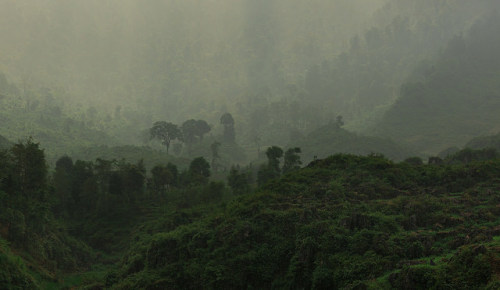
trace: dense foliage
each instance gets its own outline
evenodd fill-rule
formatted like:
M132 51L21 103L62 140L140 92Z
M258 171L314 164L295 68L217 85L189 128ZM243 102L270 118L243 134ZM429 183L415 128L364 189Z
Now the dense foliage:
M500 234L498 227L498 199L500 164L495 150L463 150L436 164L425 165L415 157L397 164L379 155L366 156L338 155L316 160L304 168L300 168L299 148L282 149L275 146L267 150L268 163L258 173L260 188L252 192L256 179L253 170L233 167L228 176L229 189L221 182L210 181L210 163L202 157L193 159L186 170L178 170L174 164L157 165L148 174L142 163L99 159L94 162L76 160L64 155L56 163L55 171L49 175L42 150L30 139L2 153L0 176L1 203L0 286L32 288L60 285L83 285L124 289L139 288L277 288L352 289L357 287L409 289L430 288L472 289L498 286ZM85 270L77 279L71 280L71 272Z
M0 275L0 288L20 287L24 289L40 287L44 288L55 282L61 285L66 284L59 278L71 272L82 271L89 272L95 263L115 263L117 255L128 247L133 229L149 218L153 218L156 208L153 204L165 204L167 200L175 207L183 207L218 201L225 197L226 191L223 183L208 180L210 165L203 157L194 159L187 170L178 170L174 164L158 165L151 169L151 175L146 175L147 171L142 162L130 163L124 160L108 160L99 158L94 161L73 160L66 155L57 160L54 171L49 173L44 154L38 144L29 139L27 141L13 145L9 150L0 151L0 261L2 268Z
M33 277L27 270L25 264L30 264L30 270L37 272L46 279L55 279L56 270L73 271L87 267L95 258L89 247L82 242L68 234L65 228L65 224L55 218L53 209L55 194L48 181L47 167L43 151L39 149L39 145L31 140L25 142L16 144L8 151L0 151L0 243L2 271L0 275L0 288L20 287L26 289L34 287L35 283ZM11 242L16 254L21 252L22 260L11 252L6 241Z
M0 289L493 289L500 289L500 61L499 0L250 0L184 1L89 0L85 1L41 0L28 4L22 1L2 0L0 14Z
M352 289L358 287L393 289L474 289L498 285L496 278L499 268L498 192L500 167L498 160L456 165L440 165L416 166L405 163L395 164L380 156L360 157L349 155L336 155L310 164L307 168L294 172L266 185L254 194L238 198L213 210L208 216L200 218L192 210L184 211L187 224L168 229L159 225L173 217L163 217L161 222L149 225L151 234L139 236L140 241L133 246L123 260L121 268L113 274L116 280L113 286L121 289L151 287L195 289L204 288L232 289L251 288L277 288Z

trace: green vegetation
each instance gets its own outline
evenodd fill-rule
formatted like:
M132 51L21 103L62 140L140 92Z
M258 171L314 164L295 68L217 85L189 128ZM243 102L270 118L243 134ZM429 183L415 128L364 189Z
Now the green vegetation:
M121 289L149 287L196 289L201 288L279 288L350 289L360 285L370 288L399 289L425 289L429 288L474 289L497 285L498 263L498 204L497 190L499 183L500 164L498 160L471 163L467 165L417 166L404 163L396 164L378 156L360 157L349 155L336 155L323 160L317 160L305 168L294 172L266 185L255 193L238 198L214 208L207 214L203 206L181 211L189 223L168 229L157 225L171 223L176 216L163 216L161 221L148 225L147 232L129 251L116 272L113 286Z
M44 154L37 144L30 140L16 144L8 151L1 151L0 156L0 214L1 256L5 271L0 275L2 279L0 288L20 287L28 289L37 284L33 283L34 277L40 277L41 281L55 279L58 271L68 272L83 269L95 260L95 256L89 247L81 241L70 235L66 229L67 224L55 217L54 207L56 197L49 183ZM15 251L9 251L7 245L3 240L7 240ZM15 258L12 252L16 253Z
M500 289L500 0L219 0L215 1L59 0L20 1L1 0L0 19L0 289L476 289Z
M17 256L13 254L10 250L6 241L0 238L0 269L2 269L0 272L0 287L7 289L33 289L37 287L35 280L30 274L24 262Z
M299 148L287 149L283 169L278 160L284 156L282 148L272 147L267 150L268 162L259 174L267 178L261 187L252 191L252 172L233 167L228 178L231 191L221 182L210 181L210 164L202 157L193 159L186 170L179 170L172 164L155 166L149 175L141 163L98 159L94 162L74 160L66 156L57 161L55 170L49 179L43 152L35 142L28 140L2 153L0 238L0 288L101 287L123 289L151 288L265 288L352 289L356 287L371 289L471 289L494 288L499 284L500 244L498 197L500 162L496 155L468 149L459 152L441 165L425 165L413 158L401 163L395 163L379 155L361 156L340 154L314 161L304 168L297 167Z

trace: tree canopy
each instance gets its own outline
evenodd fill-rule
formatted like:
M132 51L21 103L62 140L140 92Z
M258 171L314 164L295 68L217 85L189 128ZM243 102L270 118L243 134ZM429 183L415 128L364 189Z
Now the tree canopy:
M156 139L160 140L163 145L166 146L168 152L170 145L173 140L182 140L182 133L178 126L172 123L163 121L155 122L152 128L150 128L150 139Z

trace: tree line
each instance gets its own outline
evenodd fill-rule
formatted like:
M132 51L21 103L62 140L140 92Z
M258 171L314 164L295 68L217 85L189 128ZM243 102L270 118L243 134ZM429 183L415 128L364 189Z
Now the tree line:
M189 147L197 142L201 143L205 134L209 133L211 130L211 126L204 120L189 119L180 125L180 126L170 122L164 121L156 121L149 130L149 135L150 139L158 139L166 148L168 154L171 143L176 140L185 144ZM220 124L224 125L223 141L229 143L235 143L234 119L230 113L224 113L220 119Z

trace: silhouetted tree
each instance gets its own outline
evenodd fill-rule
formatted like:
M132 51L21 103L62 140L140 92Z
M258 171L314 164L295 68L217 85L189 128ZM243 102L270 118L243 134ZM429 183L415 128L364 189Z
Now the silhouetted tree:
M208 178L210 175L210 166L208 162L202 157L200 157L193 159L194 160L190 163L189 170L190 178L192 183L197 183L204 184L208 182Z
M71 203L71 194L73 179L73 162L71 158L67 156L64 156L56 161L56 165L55 170L53 177L53 182L55 193L57 199L55 203L54 210L55 214L59 216L64 215L66 210L70 207Z
M282 168L283 173L286 173L300 168L300 166L302 163L298 154L301 153L301 149L297 147L293 148L291 148L286 151L284 155L284 161L283 170Z
M230 113L226 113L222 115L220 119L220 123L224 126L224 130L223 137L224 141L230 143L234 143L235 141L234 119Z
M268 164L270 168L279 173L281 171L279 165L280 161L279 159L283 157L283 151L280 147L274 146L271 147L266 150L266 155L268 159Z
M200 142L203 140L203 136L211 130L211 129L207 122L203 120L197 120L191 119L184 122L181 127L182 132L183 136L183 140L186 144L190 145L194 143L197 139L197 137Z
M191 119L186 121L181 125L182 135L183 140L189 147L196 141L197 129L197 121L193 119Z
M248 173L244 172L243 171L242 173L238 167L232 166L227 179L228 180L228 184L231 188L234 194L238 194L237 195L241 194L248 193L250 189L249 178Z
M177 125L167 122L163 121L159 121L154 123L153 127L150 130L150 139L157 139L161 141L163 145L167 146L167 155L168 153L171 141L178 139L178 140L182 138L182 134L180 130Z
M30 137L25 143L19 143L14 145L11 149L15 175L13 177L15 185L19 193L21 193L26 196L38 198L39 199L43 197L43 190L46 186L47 167L43 150L39 148L39 144L34 142Z
M215 142L211 144L212 158L211 166L214 171L217 171L217 163L220 158L219 153L219 149L221 145L221 143L217 141L215 141Z
M177 186L178 184L179 176L179 172L177 166L169 162L166 167L169 170L172 175L172 179L170 183L169 184L173 186Z
M206 121L202 120L197 120L196 123L196 136L198 136L201 143L202 140L203 142L203 138L206 133L210 132L211 128Z
M283 157L283 151L280 147L272 146L267 149L266 154L268 161L268 165L262 165L259 169L257 176L259 186L264 184L268 181L272 179L279 178L281 174L280 163L280 158Z
M163 192L167 189L168 185L172 183L173 176L172 172L166 167L159 165L154 167L151 171L152 179L151 177L151 182L152 190L158 193L162 193Z
M81 202L87 194L89 190L93 188L95 183L96 190L97 192L97 184L93 168L94 167L93 163L89 161L84 161L78 160L74 163L73 172L73 180L71 194L74 205L76 210L81 207ZM75 210L71 212L75 215Z
M116 160L107 160L99 158L97 158L95 162L93 167L97 184L99 189L100 194L104 194L108 193L109 190L110 176L113 170L113 168L116 164Z

